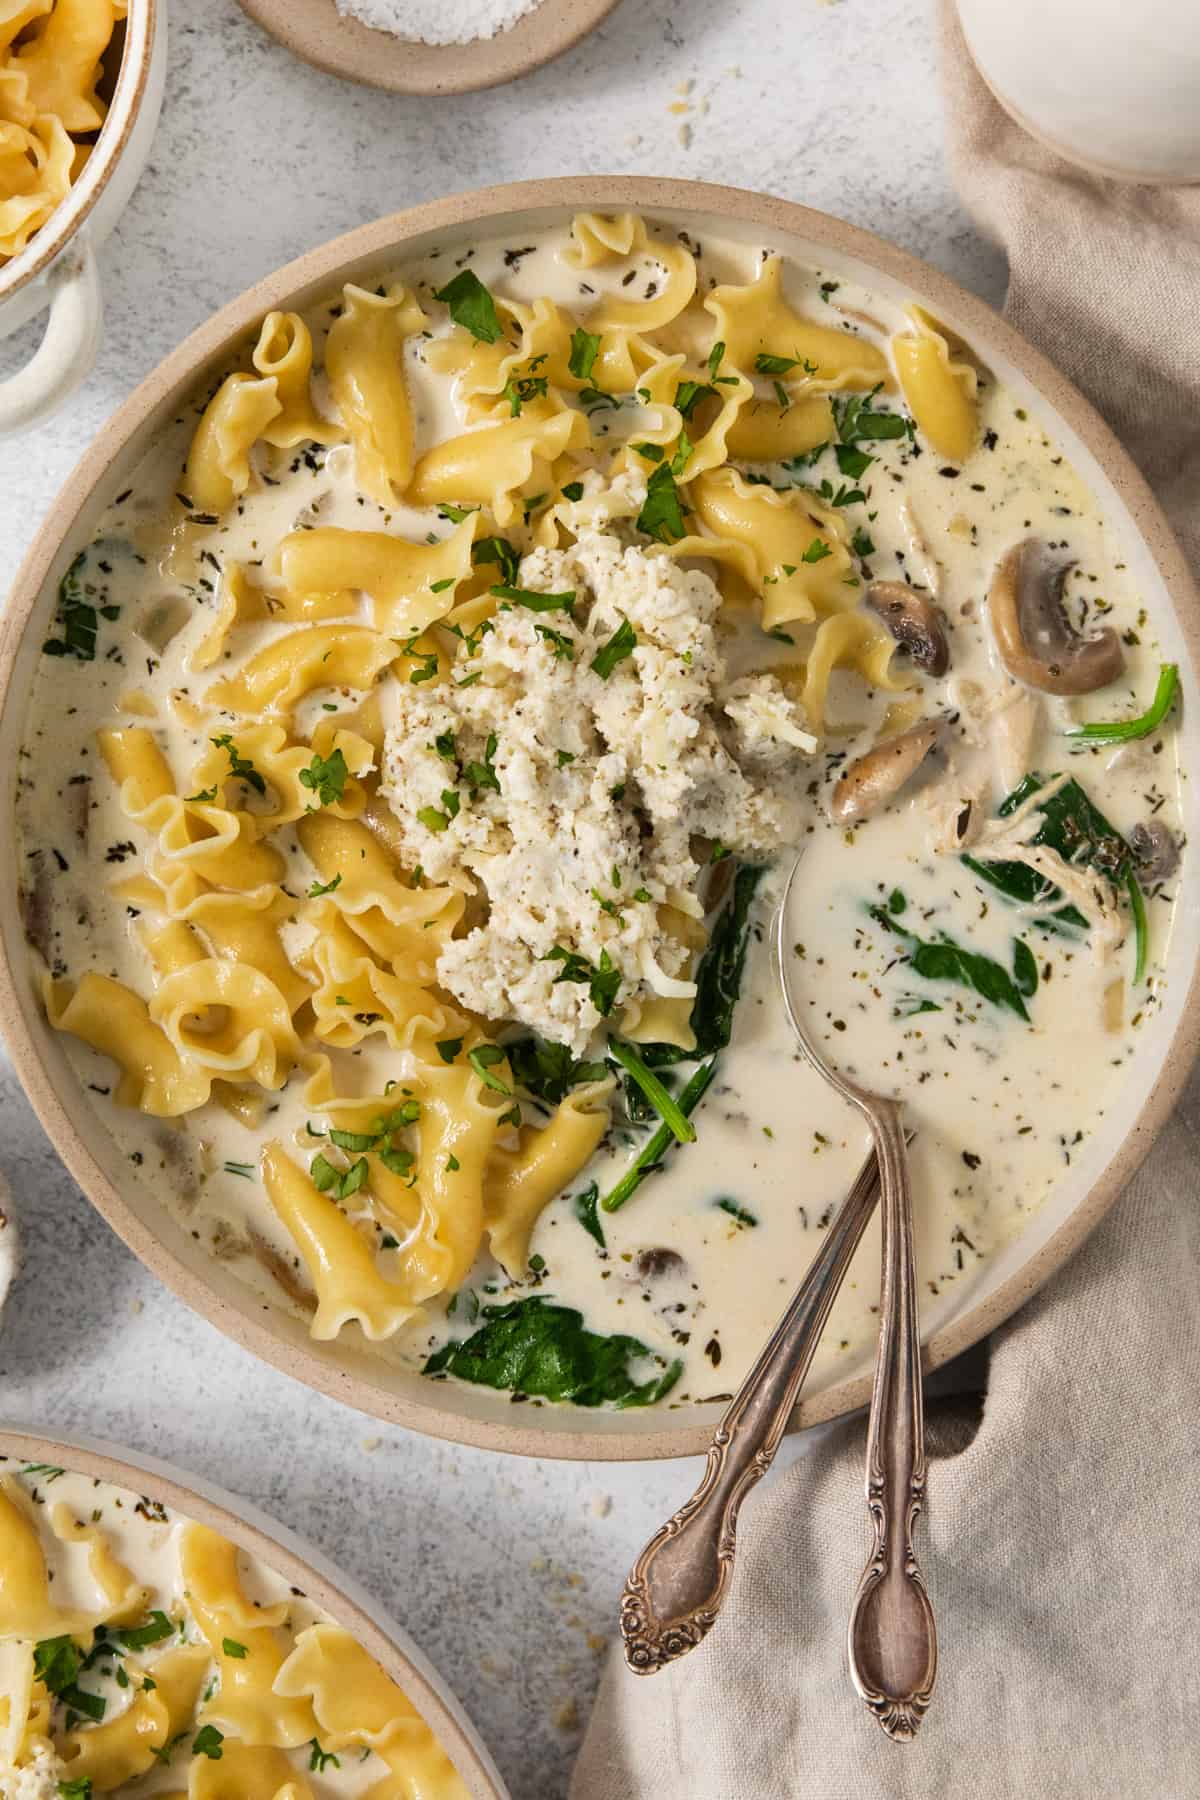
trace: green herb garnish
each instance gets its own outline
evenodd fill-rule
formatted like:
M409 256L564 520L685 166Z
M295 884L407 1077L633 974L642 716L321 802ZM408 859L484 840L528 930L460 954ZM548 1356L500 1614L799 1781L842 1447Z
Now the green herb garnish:
M86 599L82 583L81 571L86 560L86 552L79 552L60 581L58 593L58 614L63 632L61 639L49 639L42 644L43 652L55 656L73 655L81 660L90 661L95 659L98 624L98 610Z
M626 618L591 660L589 667L603 679L607 679L622 660L631 655L637 644L636 632L630 622Z
M327 806L342 800L349 771L342 750L337 747L327 759L314 754L309 767L298 772L300 784L307 789L316 793L320 806Z
M1038 977L1036 962L1027 944L1021 939L1014 940L1012 974L991 957L966 949L944 933L934 940L923 940L898 923L894 909L871 905L868 910L872 918L903 940L907 948L906 961L912 972L926 979L966 986L991 1003L1011 1011L1028 1023L1029 1017L1024 1001L1036 992Z
M614 1037L609 1040L608 1051L626 1072L677 1141L682 1144L695 1142L696 1130L662 1082L632 1048L619 1039Z
M224 1735L213 1725L204 1725L193 1740L193 1752L213 1760L221 1760Z
M594 365L601 346L601 337L597 334L591 334L578 327L573 333L571 341L568 364L569 372L578 379L586 383L590 381Z
M664 462L657 466L648 479L646 498L636 520L637 528L656 540L665 543L677 542L686 535L682 504L670 466Z
M587 1406L610 1404L622 1408L654 1404L673 1387L682 1371L682 1362L671 1363L660 1376L639 1384L631 1377L628 1365L651 1354L640 1341L627 1335L602 1336L584 1329L581 1313L534 1295L515 1302L482 1308L484 1323L472 1336L460 1342L446 1344L429 1358L422 1371L429 1375L449 1373L463 1380L501 1390Z
M548 612L560 610L570 612L576 600L576 590L553 593L545 593L507 585L495 585L489 591L495 596L523 606L535 612Z
M623 978L620 970L612 961L607 950L601 950L599 964L595 965L581 955L557 945L541 960L562 962L562 971L555 978L554 986L564 982L588 985L591 1000L601 1017L607 1017L611 1011Z
M741 1206L729 1196L720 1196L716 1202L716 1207L729 1215L739 1226L756 1227L759 1221L757 1217Z
M231 777L243 780L261 796L266 795L266 782L261 773L256 770L251 760L242 757L230 734L223 734L209 739L215 747L225 749L229 758Z
M620 1209L648 1176L659 1169L673 1139L673 1133L664 1123L654 1132L630 1167L600 1203L602 1210L612 1212ZM713 1079L717 1065L715 1059L702 1063L693 1074L679 1095L676 1103L685 1117L690 1117Z
M484 1043L477 1046L468 1052L468 1061L486 1087L507 1096L511 1096L513 1089L493 1072L495 1066L506 1061L507 1053L505 1049L495 1044Z
M494 343L500 338L502 331L493 296L471 269L463 269L441 289L435 291L434 298L446 304L453 321L467 330L477 342Z
M598 1214L599 1192L597 1183L593 1181L588 1186L573 1197L572 1207L575 1217L602 1250L606 1250L606 1242L603 1229Z

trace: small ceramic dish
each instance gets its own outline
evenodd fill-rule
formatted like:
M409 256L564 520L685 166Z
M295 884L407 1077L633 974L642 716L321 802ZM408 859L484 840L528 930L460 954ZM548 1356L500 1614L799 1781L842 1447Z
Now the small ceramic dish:
M499 85L532 71L573 47L614 9L618 0L542 0L505 31L463 44L433 44L405 40L341 14L334 0L239 0L247 14L289 50L323 71L395 93L430 95L457 94Z
M395 264L490 237L523 244L528 233L563 225L579 209L613 213L631 208L694 238L719 236L775 251L905 305L917 300L967 343L1056 442L1100 503L1156 626L1163 655L1179 665L1185 693L1194 693L1200 656L1200 606L1187 565L1146 483L1105 425L1068 382L985 304L918 260L837 219L782 201L723 187L667 180L585 176L460 194L362 227L279 270L226 307L176 350L113 417L52 506L16 580L0 633L0 765L17 777L28 696L63 574L160 432L272 308L304 308L350 279L370 288ZM723 1408L719 1401L607 1411L545 1405L514 1407L505 1393L454 1382L434 1382L359 1345L310 1339L303 1318L265 1301L176 1221L99 1122L59 1036L47 1024L17 904L15 879L0 889L0 1011L17 1071L50 1137L81 1187L126 1242L176 1293L245 1347L323 1392L406 1427L482 1446L541 1456L630 1459L705 1452ZM1042 1207L967 1283L945 1290L922 1310L925 1367L938 1367L992 1331L1060 1268L1107 1211L1139 1164L1176 1100L1200 1043L1200 909L1180 906L1173 924L1161 1003L1147 1024L1120 1091ZM806 1391L795 1423L818 1423L864 1406L870 1392L871 1356L864 1351ZM1200 763L1200 714L1181 710L1181 755L1185 769ZM17 868L12 787L0 815L0 868ZM1200 839L1200 783L1183 783L1183 827L1192 843Z
M166 71L166 0L130 0L120 58L107 114L95 148L78 181L22 252L0 267L0 338L7 336L49 308L49 318L41 344L26 366L0 383L0 435L26 429L54 411L91 370L101 337L102 297L94 253L114 227L147 162L161 106Z
M0 1474L34 1467L51 1475L47 1493L53 1498L53 1471L68 1470L133 1492L153 1509L155 1502L173 1513L214 1529L248 1556L267 1566L356 1639L412 1703L448 1756L473 1800L508 1800L508 1788L459 1699L404 1630L389 1619L368 1593L310 1546L256 1508L209 1483L167 1465L97 1441L51 1439L0 1425Z

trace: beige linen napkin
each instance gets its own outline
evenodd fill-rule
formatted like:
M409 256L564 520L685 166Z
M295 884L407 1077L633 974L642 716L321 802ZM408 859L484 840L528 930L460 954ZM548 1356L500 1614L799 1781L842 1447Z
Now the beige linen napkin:
M843 1648L846 1619L867 1546L862 1494L863 1422L845 1424L751 1501L743 1521L735 1587L714 1635L681 1663L649 1679L631 1676L613 1651L573 1779L572 1800L892 1800L968 1794L975 1800L1038 1800L1047 1795L1188 1800L1200 1791L1200 1077L1141 1173L1074 1262L994 1338L983 1420L972 1439L959 1406L930 1406L929 1510L920 1541L939 1623L941 1669L933 1705L913 1746L888 1743L851 1691ZM943 48L950 159L967 205L1010 254L1009 317L1094 399L1147 472L1190 550L1200 541L1194 509L1200 497L1200 189L1131 189L1072 170L1010 124L978 78L947 10Z

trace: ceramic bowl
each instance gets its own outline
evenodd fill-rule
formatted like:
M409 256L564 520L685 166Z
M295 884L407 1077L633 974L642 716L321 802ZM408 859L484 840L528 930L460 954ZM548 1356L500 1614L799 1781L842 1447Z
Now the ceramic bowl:
M18 1466L33 1464L68 1469L120 1486L215 1530L284 1577L358 1640L403 1692L432 1729L474 1800L509 1800L508 1791L490 1755L461 1703L409 1635L389 1618L365 1590L312 1547L258 1509L203 1480L165 1464L101 1442L46 1438L0 1424L0 1455Z
M1200 182L1200 10L1193 0L1144 0L1136 8L1117 0L958 0L960 19L973 60L997 100L1019 125L1057 154L1096 174L1128 182L1157 185Z
M1160 632L1165 656L1179 663L1188 700L1196 690L1200 605L1183 556L1143 479L1103 423L1074 389L987 306L926 265L859 229L799 206L723 187L650 179L578 177L463 194L367 225L282 268L221 311L174 352L115 415L61 492L24 563L0 632L0 764L14 780L27 697L62 575L164 422L177 415L184 397L205 384L270 308L306 306L349 278L373 286L381 271L405 256L488 232L516 241L583 208L614 212L632 206L701 238L714 233L773 248L906 303L916 298L969 342L1031 416L1042 420L1101 500ZM197 1245L149 1189L133 1182L128 1162L99 1124L62 1045L45 1021L10 879L0 896L0 1011L18 1073L53 1142L84 1191L128 1244L174 1291L221 1329L284 1371L367 1412L424 1432L518 1453L583 1458L643 1458L697 1453L707 1448L720 1405L603 1412L511 1403L488 1389L426 1380L354 1345L311 1342L302 1322L270 1306ZM1148 1025L1119 1095L1065 1178L1016 1241L923 1309L925 1364L937 1367L991 1331L1059 1268L1107 1210L1144 1155L1178 1093L1200 1041L1200 908L1179 907L1170 944L1163 1003ZM861 1407L869 1394L870 1358L865 1357L807 1391L796 1422L815 1423ZM15 868L12 795L0 811L0 868ZM1200 759L1200 708L1182 710L1184 760ZM1184 783L1185 830L1200 843L1200 782Z
M166 71L166 0L130 0L120 64L104 126L79 180L21 254L0 267L0 339L48 309L49 316L42 341L27 365L0 383L0 435L27 429L52 413L86 376L94 361L101 335L102 297L95 255L128 201L147 162L161 106Z

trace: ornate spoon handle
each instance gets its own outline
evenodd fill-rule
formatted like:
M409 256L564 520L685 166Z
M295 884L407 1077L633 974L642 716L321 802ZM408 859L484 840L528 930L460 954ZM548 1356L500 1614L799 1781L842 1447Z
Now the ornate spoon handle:
M874 1531L874 1549L855 1596L848 1632L849 1669L858 1692L887 1735L898 1741L912 1741L930 1701L937 1670L936 1630L931 1605L913 1547L913 1529L925 1490L923 1411L908 1165L898 1106L879 1099L868 1109L882 1181L882 1264L879 1344L868 1429L866 1495Z
M636 1559L623 1591L620 1620L626 1662L636 1673L651 1674L697 1645L712 1627L725 1597L732 1572L738 1511L745 1494L767 1471L776 1453L836 1294L875 1205L879 1183L878 1164L873 1150L830 1227L816 1258L769 1340L729 1406L715 1434L703 1478L694 1495L656 1534Z

